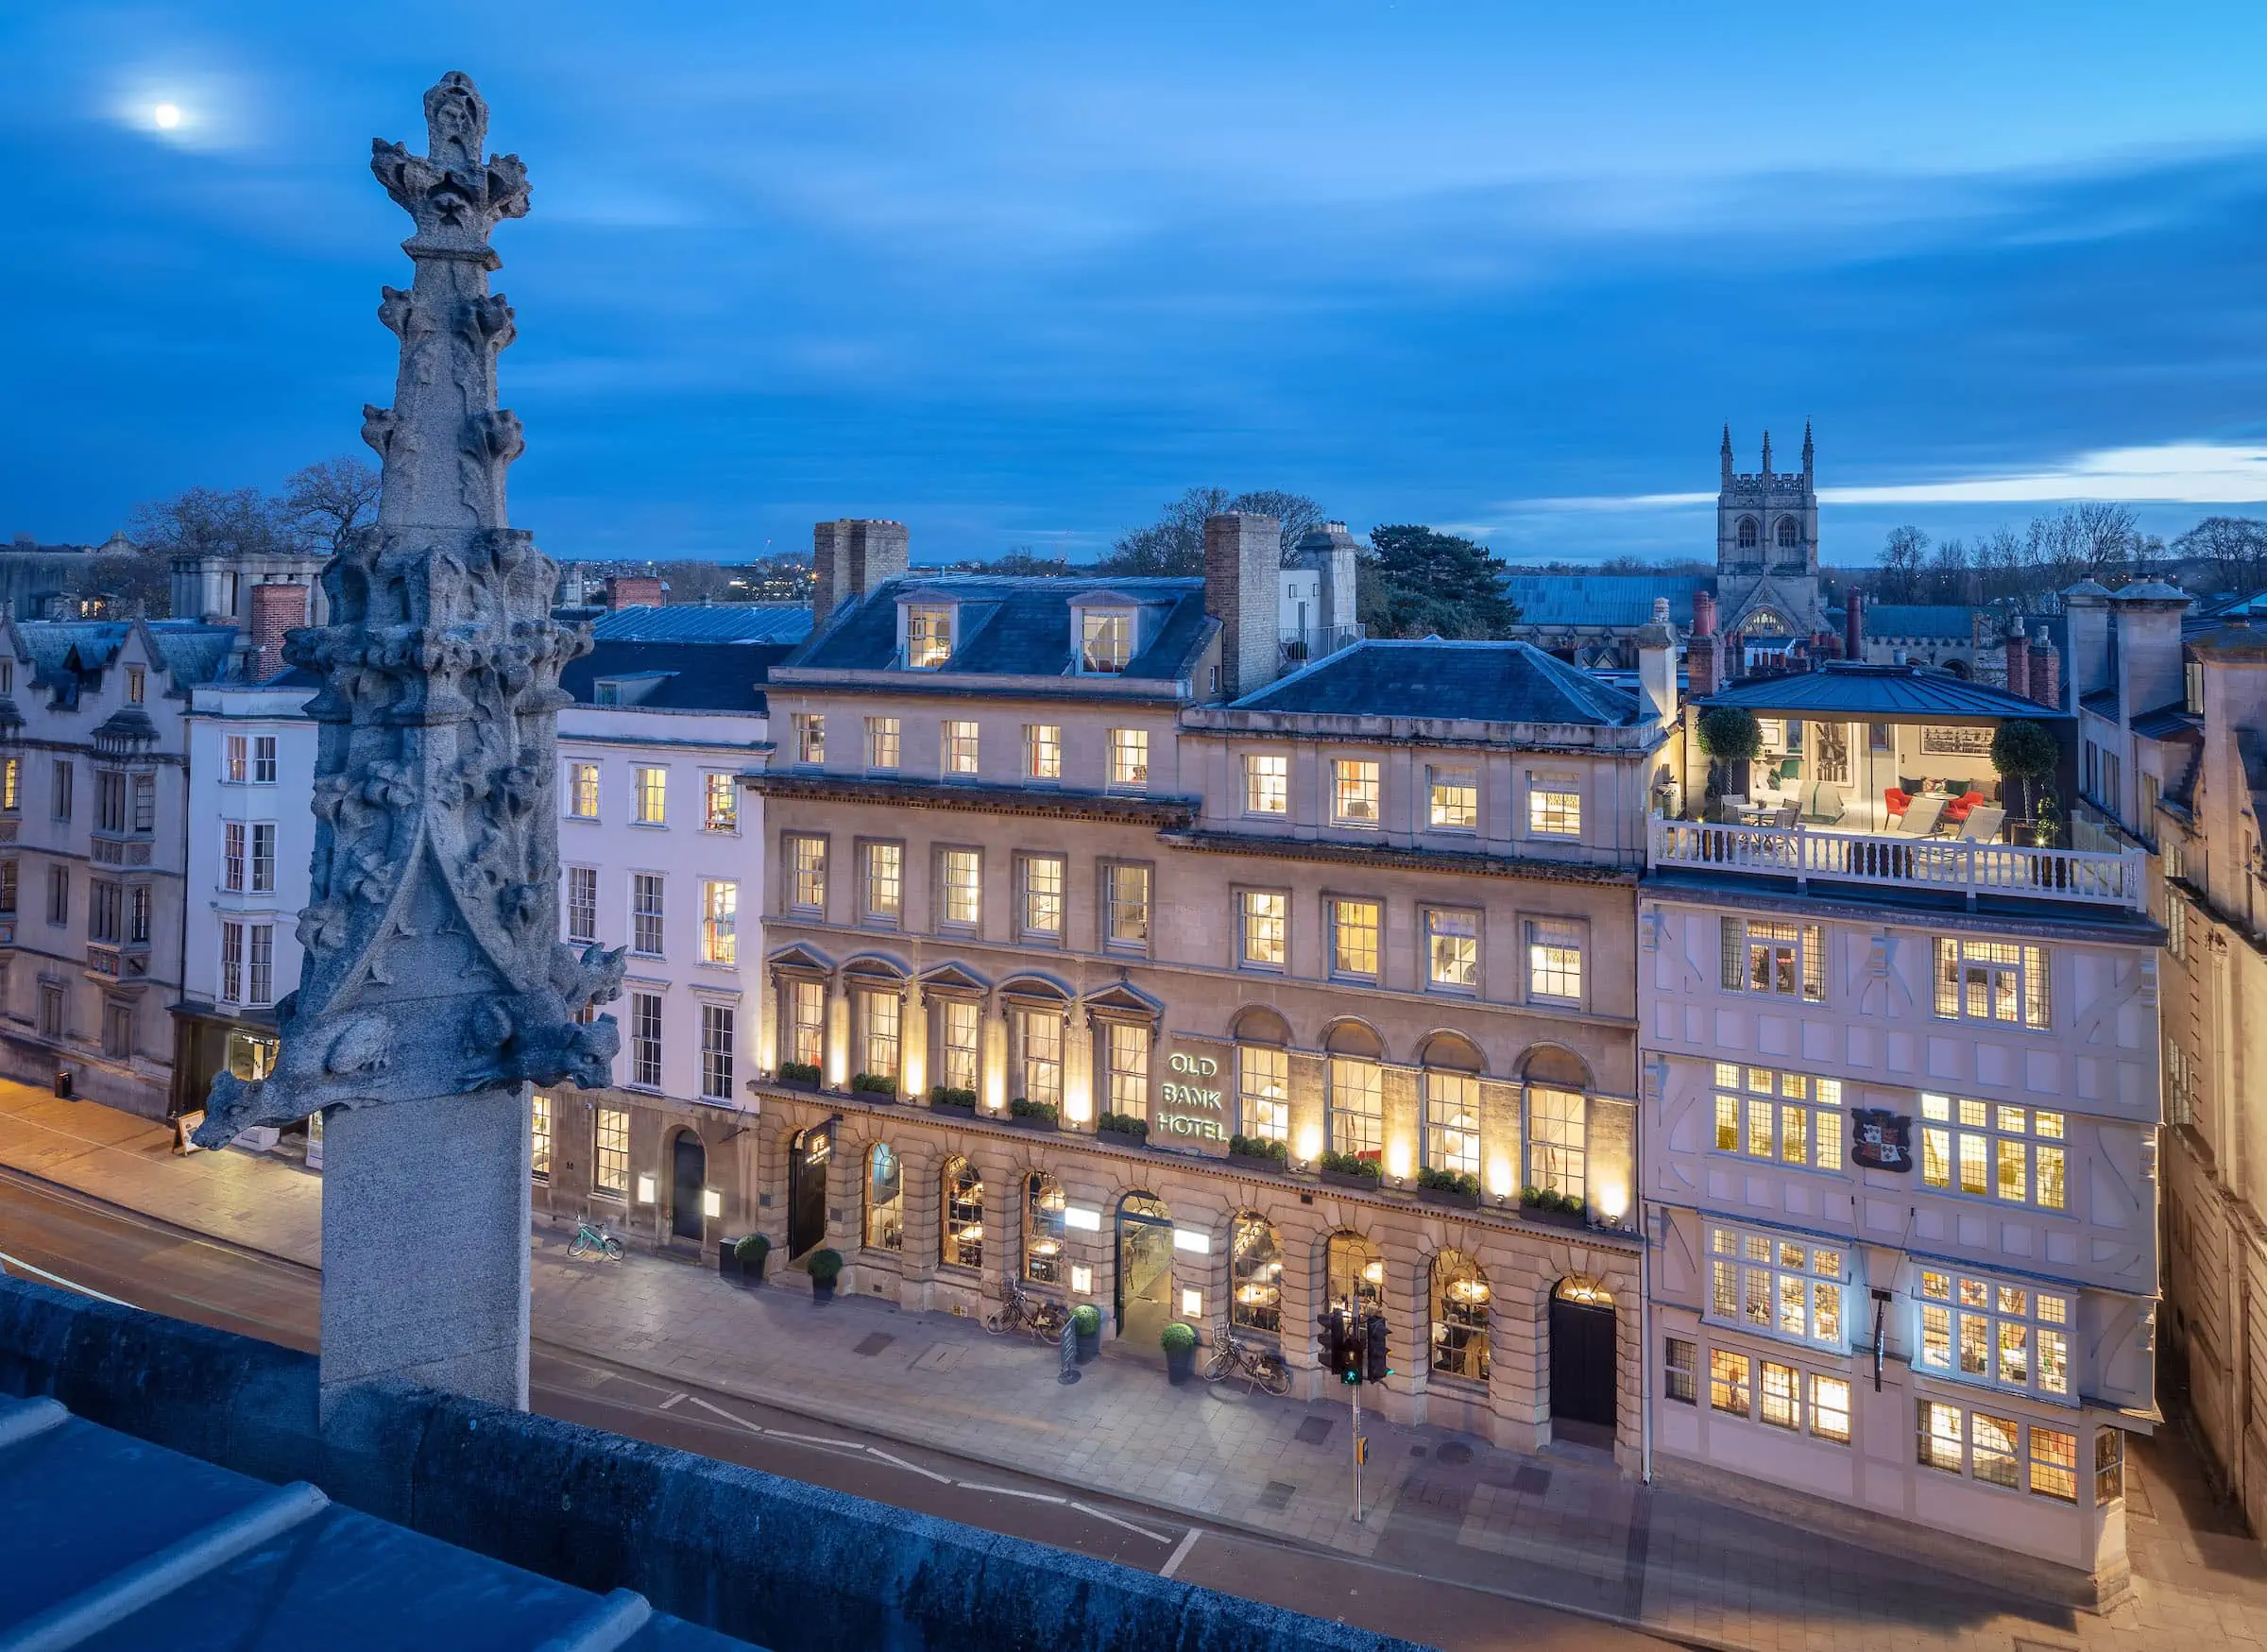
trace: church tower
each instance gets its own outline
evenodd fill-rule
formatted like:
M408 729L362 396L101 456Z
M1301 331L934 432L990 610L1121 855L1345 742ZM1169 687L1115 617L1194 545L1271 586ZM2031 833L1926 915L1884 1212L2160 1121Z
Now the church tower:
M1720 450L1720 485L1717 512L1716 598L1724 635L1764 645L1777 639L1808 639L1826 628L1818 589L1818 547L1814 444L1806 422L1799 472L1775 472L1769 433L1764 434L1760 470L1750 473L1736 472L1730 431L1726 426Z

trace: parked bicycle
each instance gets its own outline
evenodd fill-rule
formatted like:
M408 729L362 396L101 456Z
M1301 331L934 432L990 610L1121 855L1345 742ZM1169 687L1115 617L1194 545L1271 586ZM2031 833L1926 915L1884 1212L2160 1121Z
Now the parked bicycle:
M610 1259L621 1260L625 1252L621 1241L605 1230L603 1224L595 1226L588 1219L578 1219L578 1232L568 1247L568 1256L578 1257L586 1254L602 1253Z
M983 1322L985 1331L997 1335L1020 1327L1027 1328L1038 1340L1057 1341L1070 1318L1067 1309L1050 1300L1027 1292L1018 1282L1009 1281L1008 1298L999 1310L986 1317Z
M1216 1383L1239 1375L1246 1381L1248 1393L1255 1388L1278 1398L1288 1393L1292 1385L1289 1367L1278 1353L1236 1338L1228 1318L1215 1320L1213 1334L1213 1352L1202 1374L1206 1381Z

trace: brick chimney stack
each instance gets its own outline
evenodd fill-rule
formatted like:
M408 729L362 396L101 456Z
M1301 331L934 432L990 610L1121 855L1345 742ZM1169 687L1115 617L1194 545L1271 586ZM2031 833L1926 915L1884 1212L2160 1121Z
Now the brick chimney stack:
M1846 597L1845 633L1844 641L1846 658L1854 662L1862 662L1864 658L1865 616L1866 599L1864 592L1852 588Z
M1281 526L1278 517L1234 511L1207 518L1204 530L1204 597L1206 613L1221 622L1219 692L1222 699L1233 701L1256 690L1275 678L1280 661L1281 596L1280 592Z
M2028 696L2042 706L2058 710L2062 708L2059 671L2059 652L2044 638L2030 650Z
M665 600L665 583L656 576L607 576L604 605L610 611L639 606L661 606Z
M904 523L886 519L843 519L815 524L813 543L813 632L823 628L836 609L856 603L885 581L904 575L910 568L910 536Z
M2025 634L2022 621L2020 616L2013 622L2005 639L2005 661L2006 682L2010 692L2031 698L2030 645Z
M1692 623L1686 653L1689 694L1696 699L1713 694L1718 685L1719 640L1716 635L1716 603L1713 592L1701 588L1694 593Z
M308 618L309 587L281 581L255 584L250 590L249 652L247 664L247 678L254 682L264 682L283 669L281 647L286 631L306 625Z

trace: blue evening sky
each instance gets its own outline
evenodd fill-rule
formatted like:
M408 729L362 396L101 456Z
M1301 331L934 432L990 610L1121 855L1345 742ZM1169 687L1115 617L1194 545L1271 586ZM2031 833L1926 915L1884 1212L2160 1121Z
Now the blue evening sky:
M805 545L817 517L897 516L923 560L1030 547L1087 556L1190 484L1301 490L1356 527L1410 519L1470 530L1512 558L1707 554L1719 427L1729 419L1746 469L1767 425L1784 463L1815 420L1829 561L1869 559L1893 522L1970 534L2076 497L2129 500L2156 532L2267 496L2267 8L2255 4L1825 5L929 4L71 4L0 9L0 164L9 196L0 273L0 534L99 541L135 502L193 485L272 486L300 463L357 447L360 405L390 399L393 344L372 315L407 225L366 170L370 137L421 138L418 95L445 68L471 72L496 109L491 140L530 165L534 213L497 236L521 333L503 370L530 445L513 478L513 518L557 555L736 554Z

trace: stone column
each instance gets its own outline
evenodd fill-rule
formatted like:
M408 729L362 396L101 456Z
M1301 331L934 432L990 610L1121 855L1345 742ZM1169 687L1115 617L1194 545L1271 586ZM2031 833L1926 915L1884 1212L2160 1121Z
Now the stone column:
M412 221L413 286L384 289L378 316L401 340L395 406L365 408L363 434L384 461L378 522L351 537L323 571L328 624L288 632L284 656L324 680L309 712L320 728L313 803L317 821L309 898L297 930L306 953L299 988L276 1006L281 1048L266 1080L216 1079L199 1142L216 1147L248 1126L285 1123L321 1111L328 1119L320 1391L325 1417L352 1383L391 1376L520 1406L528 1391L529 1083L604 1085L619 1041L611 1016L578 1025L576 1011L618 996L622 956L558 944L555 730L560 667L588 647L588 634L552 622L556 567L505 519L505 470L523 447L518 417L496 404L496 356L515 336L511 306L488 288L493 227L526 212L526 171L515 156L482 158L488 111L469 77L452 72L426 94L427 154L378 141L371 170Z

